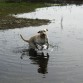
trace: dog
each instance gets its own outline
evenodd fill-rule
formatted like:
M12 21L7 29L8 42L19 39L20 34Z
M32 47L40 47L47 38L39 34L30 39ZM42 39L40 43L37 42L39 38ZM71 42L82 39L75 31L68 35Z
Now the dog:
M41 51L44 47L45 44L47 47L46 49L50 48L49 47L48 38L46 33L48 30L49 29L46 29L38 31L38 35L33 36L28 40L24 39L22 35L20 34L21 37L24 41L29 43L29 48L31 49L35 49L33 50L38 49L39 51L38 45L41 46Z

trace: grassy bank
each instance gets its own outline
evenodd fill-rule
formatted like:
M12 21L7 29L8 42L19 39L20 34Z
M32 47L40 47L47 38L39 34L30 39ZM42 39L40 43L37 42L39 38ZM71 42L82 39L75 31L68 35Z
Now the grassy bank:
M41 3L30 3L26 2L28 3L22 2L20 3L0 3L0 16L3 15L12 14L16 14L21 13L34 11L36 8L44 7L48 5Z
M48 20L44 20L34 19L36 20L30 19L16 18L8 15L11 14L16 14L20 13L24 13L28 12L26 13L34 11L36 8L44 7L48 6L46 4L38 3L27 3L23 2L21 3L0 3L0 29L4 29L15 28L19 28L23 27L27 26L25 27L30 26L37 26L41 25L46 24L50 21Z

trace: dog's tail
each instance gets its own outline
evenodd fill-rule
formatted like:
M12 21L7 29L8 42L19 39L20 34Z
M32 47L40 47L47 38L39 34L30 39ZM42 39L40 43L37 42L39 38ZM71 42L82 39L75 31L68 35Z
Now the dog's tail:
M29 42L29 40L24 39L22 35L20 33L20 37L26 42Z

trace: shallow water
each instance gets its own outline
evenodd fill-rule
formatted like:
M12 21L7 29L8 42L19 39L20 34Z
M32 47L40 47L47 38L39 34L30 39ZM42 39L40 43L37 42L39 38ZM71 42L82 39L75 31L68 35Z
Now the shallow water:
M31 18L50 19L51 21L51 23L50 24L37 27L31 27L27 28L27 27L21 29L3 30L0 31L0 83L82 83L83 81L83 22L83 5L79 6L71 5L67 5L69 6L55 6L44 8L37 9L36 11L31 13L21 14L17 15L18 17ZM25 39L29 38L35 34L37 34L37 31L47 28L48 30L48 35L50 46L50 47L47 52L48 52L49 57L44 57L40 55L34 55L31 51L31 54L29 53L28 48L28 44L21 39L19 35L20 34L22 34Z

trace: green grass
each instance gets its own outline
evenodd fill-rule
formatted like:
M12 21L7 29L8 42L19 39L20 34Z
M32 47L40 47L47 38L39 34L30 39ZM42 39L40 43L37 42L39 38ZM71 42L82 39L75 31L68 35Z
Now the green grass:
M34 11L36 8L44 7L48 6L47 5L40 3L24 3L26 2L18 3L6 3L2 2L4 3L0 3L0 30L4 29L8 29L19 28L33 26L37 26L44 25L50 22L49 20L45 20L33 19L27 19L25 18L26 19L20 18L16 18L9 14L11 14L26 13Z
M11 14L25 13L28 12L34 11L36 8L45 7L46 5L42 3L27 3L29 2L25 3L26 2L18 3L7 3L3 2L1 3L0 4L0 16Z

